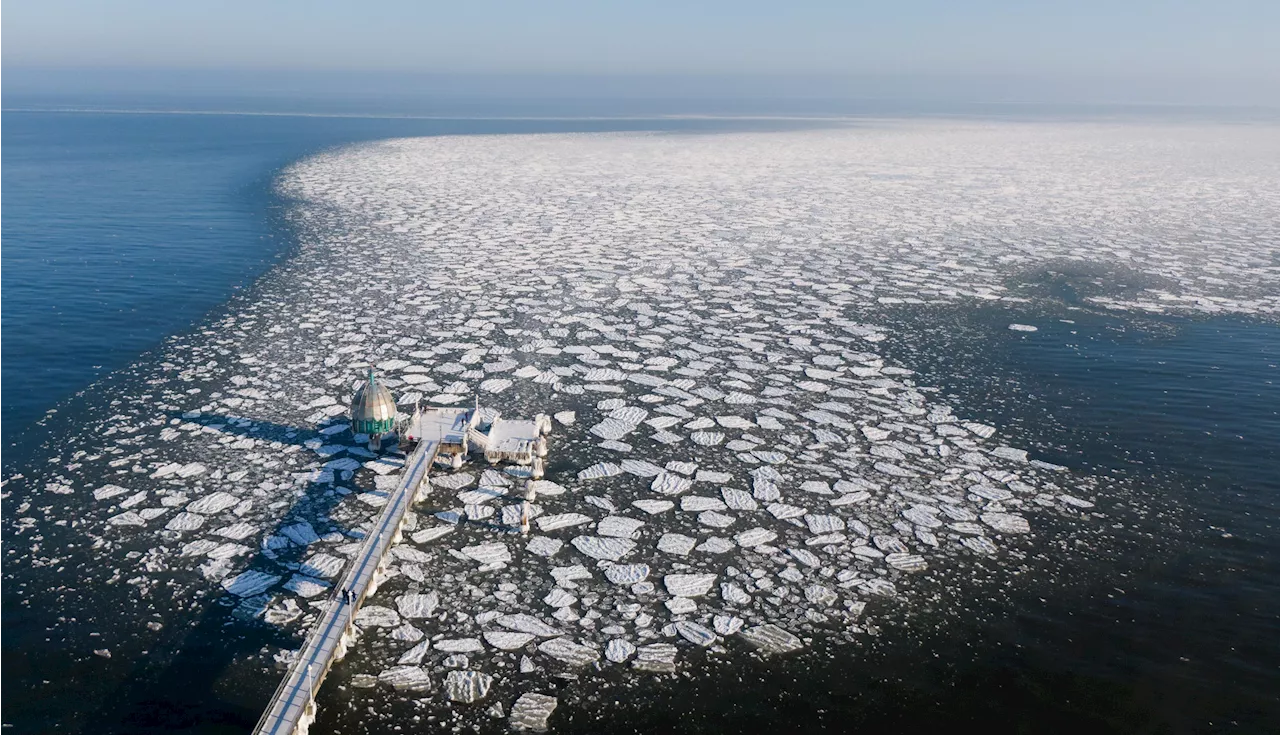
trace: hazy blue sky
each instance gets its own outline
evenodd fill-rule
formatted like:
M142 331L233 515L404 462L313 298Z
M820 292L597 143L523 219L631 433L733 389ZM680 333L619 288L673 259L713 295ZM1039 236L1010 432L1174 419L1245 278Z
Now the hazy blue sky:
M342 3L319 0L188 2L182 0L8 0L3 3L3 63L6 68L74 68L388 71L439 74L849 75L866 77L1010 75L1059 80L1152 79L1167 90L1181 78L1197 88L1231 87L1275 98L1280 82L1280 0L1064 0L1060 2L976 0L903 0L806 2L783 0L597 2L541 0L439 3L386 0Z

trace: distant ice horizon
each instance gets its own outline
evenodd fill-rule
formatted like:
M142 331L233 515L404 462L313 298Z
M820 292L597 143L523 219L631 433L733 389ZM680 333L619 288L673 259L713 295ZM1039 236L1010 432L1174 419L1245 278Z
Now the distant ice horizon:
M101 100L125 97L150 101L227 99L272 104L328 105L338 112L418 111L425 106L459 102L527 104L533 102L568 113L589 105L660 103L669 114L762 113L854 114L887 111L945 113L972 107L1064 107L1075 113L1081 108L1238 108L1280 110L1280 81L1261 73L1256 78L1173 75L1055 75L1014 72L1001 74L887 73L670 74L503 73L487 72L423 73L392 70L339 70L26 67L7 65L3 72L3 99L6 110L23 101Z

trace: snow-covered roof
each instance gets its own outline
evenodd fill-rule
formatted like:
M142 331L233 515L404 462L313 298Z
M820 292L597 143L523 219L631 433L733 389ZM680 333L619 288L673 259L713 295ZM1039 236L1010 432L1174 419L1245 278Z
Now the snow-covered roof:
M470 409L448 407L423 409L408 434L416 439L439 440L445 443L458 444L464 440L470 419Z
M489 433L488 451L494 452L513 453L528 450L527 444L535 441L538 437L539 433L536 422L532 420L518 420L498 419L493 424Z

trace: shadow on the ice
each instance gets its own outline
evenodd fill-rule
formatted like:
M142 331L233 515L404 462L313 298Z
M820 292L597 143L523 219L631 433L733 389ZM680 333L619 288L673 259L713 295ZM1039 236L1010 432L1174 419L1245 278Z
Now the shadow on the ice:
M200 616L184 628L179 620L169 621L175 632L144 661L139 662L129 682L112 698L113 708L88 730L95 733L246 733L254 727L284 671L267 665L277 650L299 648L306 630L291 632L261 621L268 604L228 593L217 587L217 593L199 604ZM235 564L233 574L253 569L288 579L313 547L292 543L283 548L263 549L260 540L283 535L283 529L306 520L321 535L336 528L328 516L344 495L337 493L338 482L311 481L274 526L257 537L259 544L248 559ZM212 417L200 422L225 433L298 445L322 435L317 431L257 421L246 423L226 421L226 417ZM344 432L325 437L326 441L349 441L353 437ZM329 600L332 590L315 600ZM349 482L348 489L359 491Z

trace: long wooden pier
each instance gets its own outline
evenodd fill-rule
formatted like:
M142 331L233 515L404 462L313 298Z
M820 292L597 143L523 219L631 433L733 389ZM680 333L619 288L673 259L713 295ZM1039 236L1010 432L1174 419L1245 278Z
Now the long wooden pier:
M366 537L351 567L344 576L308 635L305 642L254 730L258 735L284 735L305 734L316 715L315 696L333 663L343 658L352 639L353 620L363 600L375 591L381 579L384 563L391 547L400 540L401 528L406 513L417 495L440 448L440 440L423 438L408 459L401 478L374 527Z

